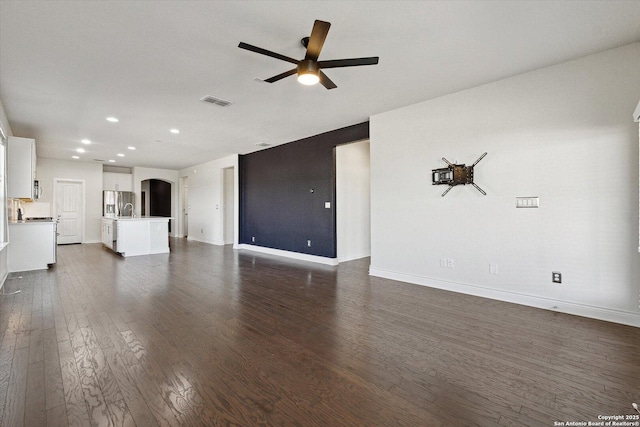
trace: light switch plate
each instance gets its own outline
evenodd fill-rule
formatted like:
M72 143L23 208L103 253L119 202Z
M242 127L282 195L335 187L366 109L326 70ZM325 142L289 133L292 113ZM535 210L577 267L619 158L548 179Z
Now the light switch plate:
M325 207L326 209L330 209L331 207L331 202L325 202Z
M516 208L538 208L539 206L539 197L535 196L531 197L516 197Z

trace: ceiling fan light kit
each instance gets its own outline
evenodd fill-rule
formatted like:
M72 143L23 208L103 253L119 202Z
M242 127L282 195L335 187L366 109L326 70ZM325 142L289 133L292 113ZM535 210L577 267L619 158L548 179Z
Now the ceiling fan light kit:
M291 63L296 64L296 68L284 72L263 81L272 83L297 73L299 82L306 85L312 85L319 82L327 89L333 89L337 87L333 81L331 81L321 69L328 68L348 67L368 65L376 65L380 59L377 57L356 58L324 61L318 61L319 56L331 24L328 22L316 20L310 37L305 37L300 41L306 49L305 59L297 60L265 49L242 42L237 47Z
M319 68L317 62L309 60L301 60L297 68L298 78L298 82L304 85L313 85L317 84L320 80L319 75Z

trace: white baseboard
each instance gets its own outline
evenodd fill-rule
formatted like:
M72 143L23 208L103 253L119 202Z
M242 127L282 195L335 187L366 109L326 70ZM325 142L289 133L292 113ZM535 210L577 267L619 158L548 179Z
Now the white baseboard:
M354 253L339 256L338 259L340 263L342 262L346 262L363 258L370 257L371 255L369 250L368 252Z
M0 292L3 288L9 273L7 269L6 271L4 271L1 279L0 280Z
M187 241L194 241L202 243L212 244L212 243L204 239L200 239L192 236L187 236Z
M246 244L234 245L234 249L242 250L246 250L279 256L300 260L334 266L339 264L337 258L333 258L311 255L288 251L269 248Z
M403 282L482 297L497 300L585 317L617 323L636 327L640 327L640 314L636 313L593 306L580 304L559 300L488 288L476 285L446 281L410 274L380 269L370 266L369 275Z
M210 244L220 246L222 246L226 244L221 240L216 240L212 241L204 239L200 239L195 237L189 236L187 236L187 241L196 241L202 243Z
M2 290L6 280L8 278L9 272L7 261L7 255L6 251L8 246L8 242L2 242L0 245L0 277L1 275L0 282L0 290Z

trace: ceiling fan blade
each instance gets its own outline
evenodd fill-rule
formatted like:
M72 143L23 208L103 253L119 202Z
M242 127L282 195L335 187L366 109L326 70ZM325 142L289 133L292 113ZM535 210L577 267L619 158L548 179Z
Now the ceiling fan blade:
M292 75L296 73L298 68L294 68L294 69L284 72L280 74L264 80L266 82L271 83L275 82Z
M369 65L373 65L378 64L379 57L368 57L364 58L359 58L345 59L322 61L318 61L319 68L330 68L347 67Z
M332 89L337 88L337 87L334 82L329 79L321 70L319 70L319 74L320 82L326 89Z
M294 59L274 52L255 46L242 42L240 42L238 46L240 48L245 49L250 51L268 56L288 62L295 64L299 64L299 61Z
M315 20L311 35L308 42L305 58L307 60L317 61L331 25L330 23L325 21Z

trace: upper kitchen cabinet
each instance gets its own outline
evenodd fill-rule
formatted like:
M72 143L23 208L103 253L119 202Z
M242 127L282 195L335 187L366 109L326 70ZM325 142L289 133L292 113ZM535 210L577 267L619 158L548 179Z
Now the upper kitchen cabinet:
M33 199L39 195L34 195L34 182L36 178L36 148L34 139L15 137L9 137L7 148L7 196L10 198Z
M111 172L103 172L103 190L108 191L133 191L132 178L132 174L121 173Z

